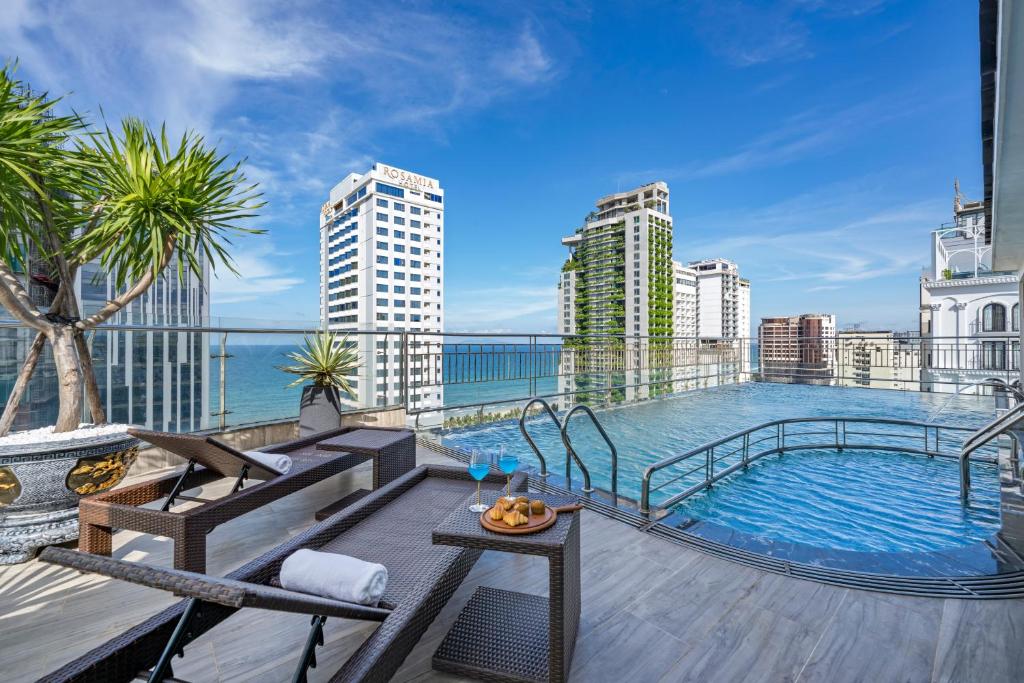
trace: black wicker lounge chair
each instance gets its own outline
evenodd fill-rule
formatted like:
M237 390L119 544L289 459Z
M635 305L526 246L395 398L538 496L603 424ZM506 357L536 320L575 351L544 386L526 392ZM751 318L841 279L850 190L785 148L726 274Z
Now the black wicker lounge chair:
M336 681L386 681L392 676L477 560L482 551L432 544L431 531L458 505L465 503L475 487L463 468L427 465L417 468L223 578L126 562L55 547L44 549L41 560L169 591L187 598L44 677L42 681L129 681L147 669L153 681L170 674L170 660L189 643L239 609L250 607L312 614L312 627L296 669L296 680L304 680L307 668L315 665L315 648L322 643L322 626L327 616L380 621L380 625L332 678ZM280 566L286 558L301 547L344 554L385 565L390 573L387 588L379 607L366 607L277 588ZM484 482L489 489L501 489L504 476L492 474ZM512 480L516 491L526 490L526 476L520 472Z
M80 549L93 554L111 555L113 529L126 529L170 537L174 542L174 566L178 569L203 573L206 561L206 535L216 527L262 506L369 460L374 460L374 486L388 483L415 467L415 437L410 430L386 430L387 435L398 435L377 457L366 449L353 449L352 453L317 449L318 441L343 435L379 431L356 428L343 428L270 447L266 450L290 455L293 467L286 473L275 472L249 456L212 437L130 429L129 433L151 444L181 456L188 462L181 473L113 489L81 500L79 505ZM234 484L230 494L214 499L185 496L181 492L221 478L233 479ZM196 502L200 505L179 511L170 509L178 501ZM142 506L161 499L165 499L160 509ZM249 478L263 481L243 488L244 481Z

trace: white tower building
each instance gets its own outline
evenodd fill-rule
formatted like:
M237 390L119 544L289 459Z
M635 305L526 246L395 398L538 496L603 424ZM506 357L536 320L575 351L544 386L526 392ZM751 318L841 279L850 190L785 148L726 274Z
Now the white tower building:
M410 409L443 405L441 362L444 323L443 298L444 193L439 180L376 162L366 174L351 173L332 189L320 215L321 267L321 321L328 329L340 331L376 330L379 334L353 336L364 363L355 383L358 406L391 405L401 401L402 333L407 332L415 339L410 357L406 359L409 394L406 398Z
M737 263L721 258L690 262L689 267L697 273L698 285L697 336L710 339L750 338L750 282L740 278Z
M698 283L697 272L693 269L673 260L673 337L697 338Z
M920 284L921 335L927 348L922 361L921 390L940 392L955 392L964 385L995 378L1010 382L1017 378L1016 362L1019 346L1019 302L1017 277L1013 272L993 272L991 246L985 241L985 209L982 201L963 201L958 186L954 198L954 222L932 232L931 264L922 273Z

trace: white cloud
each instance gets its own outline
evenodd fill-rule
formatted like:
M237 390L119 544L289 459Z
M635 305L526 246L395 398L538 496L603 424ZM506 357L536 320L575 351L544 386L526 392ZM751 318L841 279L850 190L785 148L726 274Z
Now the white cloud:
M814 56L814 42L809 20L815 15L827 19L848 19L879 11L886 0L701 0L700 2L682 4L696 34L707 46L710 51L737 67L751 67L770 62L793 61L810 58Z
M281 263L290 261L267 240L257 246L233 250L232 254L239 277L224 269L215 275L211 284L211 302L218 305L255 301L266 296L284 293L302 284L303 280L292 275L290 268L282 267Z
M446 297L446 329L453 331L487 331L519 329L535 329L535 325L525 328L521 324L528 319L531 323L538 319L554 320L556 312L556 289L553 283L549 286L512 286L471 290L461 288L449 291Z

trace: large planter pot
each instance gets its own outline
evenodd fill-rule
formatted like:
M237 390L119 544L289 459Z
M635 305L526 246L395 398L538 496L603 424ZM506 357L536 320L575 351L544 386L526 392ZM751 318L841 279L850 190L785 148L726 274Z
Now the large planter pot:
M137 457L139 440L123 432L90 434L88 428L68 433L68 440L0 445L0 564L13 564L31 559L39 548L78 539L78 501L83 497L107 490L118 484L125 476Z
M300 438L340 427L342 404L337 390L332 387L323 387L312 385L304 386L300 402L299 433Z

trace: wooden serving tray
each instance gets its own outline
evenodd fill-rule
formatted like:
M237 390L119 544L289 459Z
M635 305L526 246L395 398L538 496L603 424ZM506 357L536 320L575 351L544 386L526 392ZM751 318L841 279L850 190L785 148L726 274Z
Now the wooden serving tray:
M557 512L546 505L543 514L530 514L528 524L511 527L503 521L493 521L488 517L490 509L480 515L480 522L483 527L493 532L505 534L525 534L534 533L548 528L554 524L557 518Z

